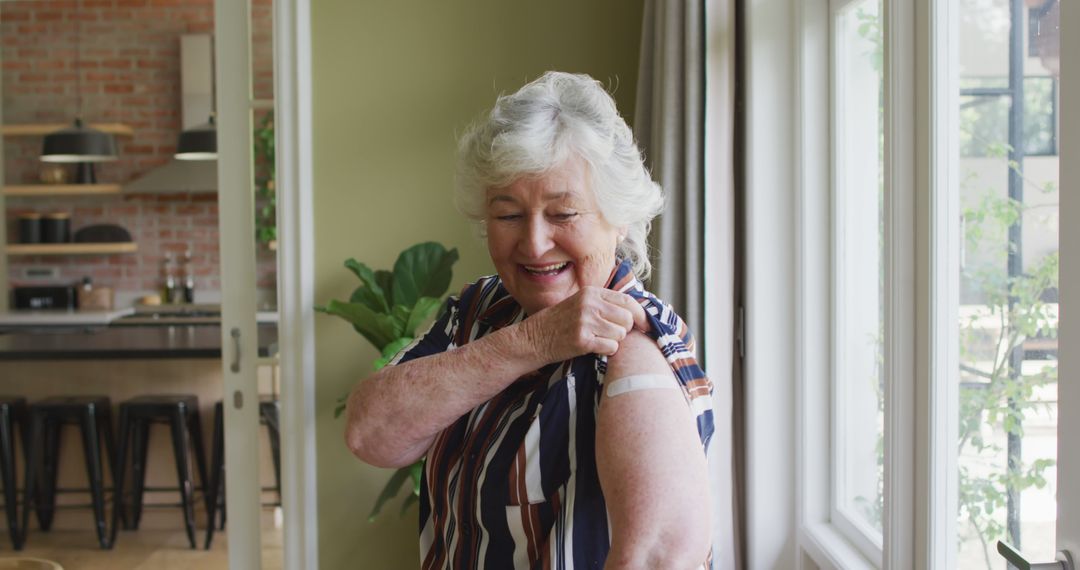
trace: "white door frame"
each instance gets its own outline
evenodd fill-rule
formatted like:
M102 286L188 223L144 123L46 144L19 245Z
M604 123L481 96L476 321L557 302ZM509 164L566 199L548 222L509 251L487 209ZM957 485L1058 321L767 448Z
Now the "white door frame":
M312 209L310 10L309 0L274 0L274 68L278 245L279 350L281 370L282 501L284 520L283 567L288 570L318 570L315 402L314 299L314 260ZM226 471L227 507L230 514L229 565L233 569L256 570L261 567L260 488L249 483L258 480L258 395L255 369L257 330L255 316L254 202L252 168L252 109L261 103L253 100L250 73L250 0L216 0L215 11L218 129L220 227L222 278L223 303L222 326L226 445L230 468ZM239 343L231 335L232 329L240 331ZM232 370L234 360L240 364L239 373ZM237 393L243 404L236 408Z
M256 320L253 168L250 59L250 12L248 0L216 0L214 4L215 38L218 169L219 236L222 301L222 354L225 455L229 465L226 471L226 503L229 514L228 555L230 568L257 570L261 567L260 487L258 469L259 399L257 381L257 325Z
M284 569L289 570L318 570L317 461L315 394L315 361L314 302L315 295L313 191L310 0L275 0L274 65L276 112L275 118L278 209L279 348L282 371L282 497L284 516Z

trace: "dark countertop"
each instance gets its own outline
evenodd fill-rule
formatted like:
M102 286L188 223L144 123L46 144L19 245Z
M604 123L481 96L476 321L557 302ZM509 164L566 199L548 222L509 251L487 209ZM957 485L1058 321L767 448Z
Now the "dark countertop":
M119 359L212 358L221 358L221 330L219 325L181 325L177 326L152 325L142 326L54 327L42 327L21 330L11 329L0 335L0 360ZM277 325L272 323L258 325L258 351L260 358L277 355Z

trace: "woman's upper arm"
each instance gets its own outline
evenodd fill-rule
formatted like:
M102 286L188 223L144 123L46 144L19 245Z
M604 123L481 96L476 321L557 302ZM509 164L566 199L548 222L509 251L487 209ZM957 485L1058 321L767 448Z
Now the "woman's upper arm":
M654 341L641 333L634 332L623 341L617 354L609 358L605 383L607 387L622 377L639 374L662 374L670 377L672 388L625 391L614 397L602 396L597 427L597 467L611 522L612 543L607 568L698 567L708 555L710 538L707 464L693 415L674 374Z

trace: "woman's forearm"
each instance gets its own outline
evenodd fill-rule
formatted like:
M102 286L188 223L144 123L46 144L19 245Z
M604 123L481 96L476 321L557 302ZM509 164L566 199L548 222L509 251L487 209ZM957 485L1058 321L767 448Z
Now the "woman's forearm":
M490 334L451 351L417 359L397 366L385 367L358 384L348 396L346 441L351 451L365 462L382 467L399 467L411 464L424 455L435 435L473 408L493 397L518 378L547 364L538 336L537 326L529 319Z

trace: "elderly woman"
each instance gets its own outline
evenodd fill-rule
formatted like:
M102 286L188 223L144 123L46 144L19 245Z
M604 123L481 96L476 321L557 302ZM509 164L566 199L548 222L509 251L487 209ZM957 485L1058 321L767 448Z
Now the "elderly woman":
M445 315L388 366L358 384L348 399L347 443L356 456L378 467L402 467L426 456L420 503L422 568L697 568L710 564L710 522L705 449L712 431L711 384L694 360L692 335L671 308L641 287L650 270L646 247L650 221L663 209L662 191L650 178L629 129L603 87L587 76L550 72L511 95L500 97L492 111L460 140L458 206L482 227L497 275L480 278L451 299Z

